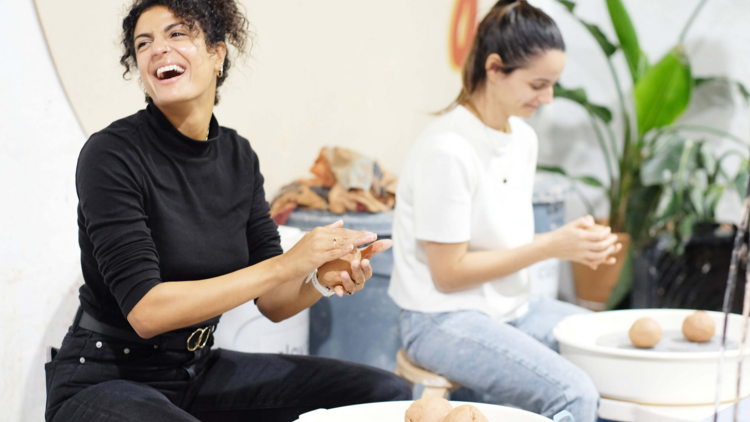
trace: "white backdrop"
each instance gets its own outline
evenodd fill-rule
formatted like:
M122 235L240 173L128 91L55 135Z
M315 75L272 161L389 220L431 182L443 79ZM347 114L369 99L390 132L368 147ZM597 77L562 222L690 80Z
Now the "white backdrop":
M116 45L123 0L80 0L75 3L46 0L37 1L52 57L32 0L0 0L0 57L4 58L0 70L0 124L5 134L0 141L0 285L0 404L4 421L41 421L44 402L43 345L58 344L75 308L76 288L80 282L73 178L77 154L88 134L144 105L136 82L122 82ZM283 184L306 173L321 146L332 144L349 146L379 159L385 167L396 172L416 135L432 118L429 112L442 108L456 95L460 77L448 66L447 32L453 0L386 0L374 3L333 0L306 2L299 0L272 1L246 0L248 14L258 36L252 59L234 69L217 112L221 124L238 129L259 152L269 194ZM750 86L750 46L746 30L750 15L750 3L745 0L711 0L691 32L687 44L696 74L728 74ZM561 101L543 109L532 121L540 137L540 162L561 165L603 177L607 172L584 115L573 105ZM608 70L594 42L553 0L534 0L558 21L569 48L569 64L562 78L567 87L585 86L592 100L617 108ZM671 47L696 0L625 0L652 63ZM737 102L691 118L713 123L746 139L750 133L748 109ZM614 38L602 0L580 0L578 14L599 25ZM583 210L573 196L568 200L568 216L577 217ZM599 214L606 214L606 204L591 190ZM732 206L725 207L724 218L735 218ZM625 62L617 53L618 68L625 71ZM481 1L484 10L492 2Z

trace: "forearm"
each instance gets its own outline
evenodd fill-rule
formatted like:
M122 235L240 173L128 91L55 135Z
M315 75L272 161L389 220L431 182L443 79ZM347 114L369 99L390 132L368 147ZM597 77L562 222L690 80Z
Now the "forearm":
M148 338L173 330L186 327L210 319L263 295L285 282L283 271L280 270L280 257L275 257L252 266L215 278L194 281L164 282L151 289L137 304L126 318L141 337Z
M537 237L530 243L513 249L486 251L467 252L451 265L443 265L442 274L431 274L439 290L444 293L450 293L465 290L482 284L486 282L505 277L546 259L550 258L549 249L544 237Z
M311 283L305 283L305 279L299 279L287 282L262 295L258 298L257 305L261 313L273 322L279 322L291 317L315 304L322 296Z

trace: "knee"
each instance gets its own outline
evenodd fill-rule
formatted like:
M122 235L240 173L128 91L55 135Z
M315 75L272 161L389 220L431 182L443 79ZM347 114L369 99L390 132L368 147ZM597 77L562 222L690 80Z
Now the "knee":
M578 374L572 377L571 382L565 389L565 394L567 403L565 408L558 409L556 413L563 410L567 410L571 412L577 422L595 422L598 418L599 394L596 387L590 378L583 370L578 369Z

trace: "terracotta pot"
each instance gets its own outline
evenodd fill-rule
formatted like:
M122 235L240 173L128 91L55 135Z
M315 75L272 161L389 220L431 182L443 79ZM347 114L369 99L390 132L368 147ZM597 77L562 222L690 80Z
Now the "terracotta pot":
M584 264L572 263L573 274L578 305L591 310L598 311L604 310L611 293L618 281L626 256L631 239L629 234L625 233L616 233L618 237L618 242L622 244L621 250L613 256L617 259L617 263L613 265L600 265L597 270L593 270Z

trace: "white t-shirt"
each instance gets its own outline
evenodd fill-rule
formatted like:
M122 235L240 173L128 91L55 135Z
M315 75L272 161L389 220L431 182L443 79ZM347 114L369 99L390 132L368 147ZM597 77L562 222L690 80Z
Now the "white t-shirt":
M401 308L421 312L443 312L463 310L478 310L501 320L514 320L527 312L530 287L528 272L524 270L470 289L448 294L438 291L432 280L423 241L443 243L468 243L468 251L498 250L515 248L532 242L534 235L532 196L538 149L537 137L533 129L520 118L510 117L511 134L489 128L464 107L459 106L435 120L421 134L407 157L400 175L393 229L394 265L388 293Z

